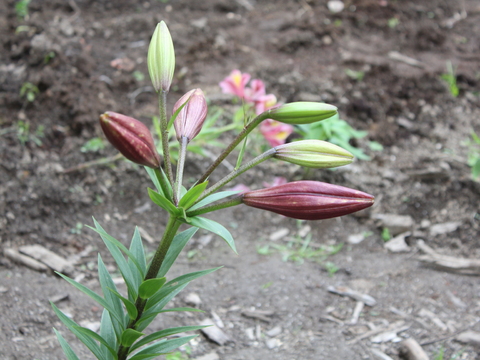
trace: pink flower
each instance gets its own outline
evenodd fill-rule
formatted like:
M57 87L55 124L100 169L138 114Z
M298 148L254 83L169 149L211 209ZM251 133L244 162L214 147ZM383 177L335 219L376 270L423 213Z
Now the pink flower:
M272 147L275 147L285 143L288 136L292 133L294 129L292 125L286 124L281 123L270 119L267 119L262 122L260 126L260 130L262 134Z
M261 97L265 95L265 85L263 81L258 79L253 79L250 84L250 87L246 88L245 87L244 97L246 102L254 103L258 100L262 98Z
M246 185L242 183L240 183L229 189L227 190L234 191L238 191L240 193L244 193L252 190Z
M258 115L276 106L277 106L277 100L274 94L268 94L260 97L255 101L255 111L257 115Z
M231 94L237 96L242 99L244 98L245 94L245 86L249 81L251 76L247 73L242 74L239 70L235 69L224 80L219 83L219 85L224 93Z
M266 188L282 185L287 183L287 179L283 177L275 177L273 181L271 183L265 182L263 182L263 186Z

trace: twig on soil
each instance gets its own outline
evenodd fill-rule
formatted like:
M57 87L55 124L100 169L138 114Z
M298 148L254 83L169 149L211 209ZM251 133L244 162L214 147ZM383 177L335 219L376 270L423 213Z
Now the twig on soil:
M396 51L390 51L388 54L388 58L392 59L393 60L405 63L411 66L422 68L424 68L425 64L415 59L400 53Z
M438 253L427 245L426 245L424 241L420 240L417 243L418 247L427 255L423 255L418 258L421 261L438 268L442 270L451 271L462 274L469 275L480 275L480 259L474 259L460 258L444 255Z
M394 332L396 333L401 332L406 330L410 327L409 325L405 325L405 322L401 321L399 321L392 324L386 328L378 328L364 333L349 341L348 344L350 345L354 344L363 339L379 334L383 332Z
M119 154L112 156L99 159L83 163L67 169L63 171L64 174L82 170L93 166L107 164L118 160L122 158L122 156L119 152Z
M408 360L429 360L429 357L415 339L411 338L409 338L402 342L402 349L406 356Z

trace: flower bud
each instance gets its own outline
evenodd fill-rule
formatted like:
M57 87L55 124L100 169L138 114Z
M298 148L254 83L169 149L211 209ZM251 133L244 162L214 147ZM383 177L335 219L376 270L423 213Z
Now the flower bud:
M157 169L160 165L160 157L156 149L153 138L148 128L141 122L133 118L113 112L106 112L100 116L100 122L102 129L110 143L128 159L135 163Z
M337 108L330 104L314 102L296 102L290 103L275 108L268 111L268 118L281 122L294 125L304 124L308 124L327 119L337 114Z
M201 89L193 89L182 96L175 104L173 110L174 114L184 103L185 105L178 114L174 122L177 140L181 140L182 137L186 137L190 141L200 132L207 115L207 105L205 97Z
M285 144L275 147L275 158L305 167L316 168L331 168L350 164L354 158L351 153L336 145L320 140L304 140Z
M363 192L336 185L313 181L298 181L263 189L247 192L243 194L243 202L248 206L270 211L295 219L310 220L318 220L331 218L346 215L372 206L374 202L373 196Z
M175 56L172 38L168 29L164 21L158 23L153 35L149 46L147 59L149 74L154 87L157 92L161 90L167 92L169 91L172 82L175 66Z

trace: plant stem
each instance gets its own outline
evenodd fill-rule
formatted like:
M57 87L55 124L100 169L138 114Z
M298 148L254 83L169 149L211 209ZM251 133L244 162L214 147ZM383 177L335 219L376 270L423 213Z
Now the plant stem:
M271 148L271 149L251 160L237 169L233 171L215 184L208 188L196 202L198 202L202 200L209 195L215 192L232 180L246 171L257 165L262 162L273 157L276 152L276 148Z
M243 129L232 142L219 156L211 165L201 177L196 183L203 183L218 166L235 148L254 128L264 120L268 118L268 112L266 112L261 114L255 118L243 128Z
M166 171L167 176L171 185L173 186L174 182L173 178L173 174L170 155L169 148L169 138L167 126L168 125L166 113L166 98L167 92L163 91L159 91L159 104L160 124L162 140L162 145L164 161L164 164ZM174 202L177 203L176 198L175 191L173 195L174 198Z
M176 181L175 185L176 198L178 202L180 200L182 184L184 168L185 161L186 155L186 151L188 143L188 138L184 136L182 136L180 140L180 148L178 160L177 164ZM179 204L174 204L177 205Z
M238 196L234 198L217 204L204 207L200 209L189 212L187 210L187 216L191 217L218 210L242 204L243 200L242 196Z
M181 222L175 217L170 216L168 221L161 241L150 264L146 275L144 279L145 280L156 278L171 244L181 224ZM135 329L138 322L141 318L147 302L147 299L142 299L138 297L135 303L138 314L136 319L130 321L126 328ZM118 360L126 360L128 355L129 347L125 347L121 345L117 353L118 355Z

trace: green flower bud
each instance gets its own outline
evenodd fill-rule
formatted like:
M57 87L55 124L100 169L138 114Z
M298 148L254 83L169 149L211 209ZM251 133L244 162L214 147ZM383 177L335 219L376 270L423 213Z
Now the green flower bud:
M150 77L154 87L157 92L161 90L167 92L169 91L172 82L175 66L175 56L172 38L168 29L164 21L161 21L157 26L152 37L149 47L147 60Z
M106 112L100 116L100 122L102 129L110 143L128 159L135 163L157 169L160 165L160 157L156 149L153 138L148 128L141 122L133 118L113 112Z
M337 114L337 108L330 104L314 102L296 102L292 103L289 103L267 111L268 118L284 123L295 125L308 124L327 119Z
M351 153L336 145L320 140L304 140L283 144L275 147L275 158L305 167L316 168L331 168L350 164L354 158Z

